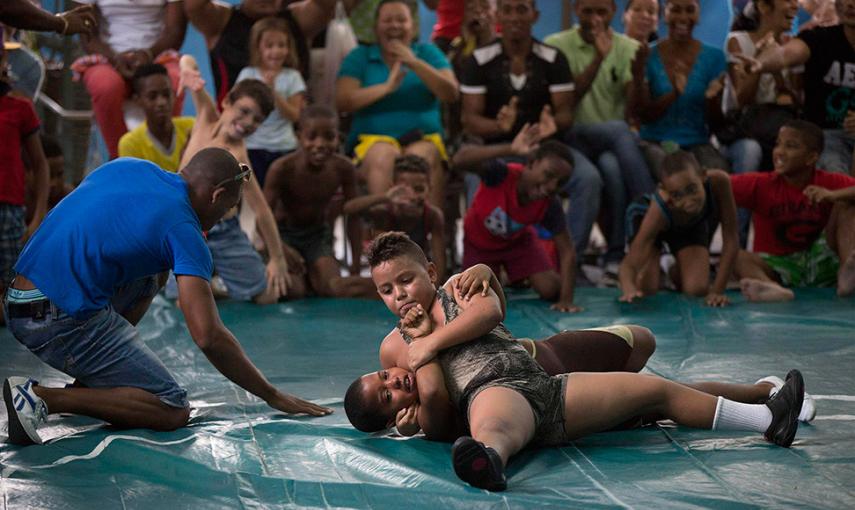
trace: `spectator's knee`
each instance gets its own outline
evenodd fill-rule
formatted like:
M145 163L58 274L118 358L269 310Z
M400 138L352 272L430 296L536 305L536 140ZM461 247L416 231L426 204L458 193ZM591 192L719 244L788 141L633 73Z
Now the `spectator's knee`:
M682 290L684 294L694 297L703 297L707 295L709 290L709 286L707 282L693 281L684 281Z

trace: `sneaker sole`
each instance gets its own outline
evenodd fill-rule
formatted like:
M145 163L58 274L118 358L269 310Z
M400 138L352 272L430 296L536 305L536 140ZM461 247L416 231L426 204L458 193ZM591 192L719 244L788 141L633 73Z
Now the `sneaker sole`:
M507 487L506 482L497 482L492 479L490 466L492 461L485 447L472 438L468 440L455 442L452 451L452 460L455 473L460 479L475 487L491 491L504 491Z
M7 411L8 421L8 437L10 443L22 446L27 446L35 444L42 444L41 440L35 441L19 419L17 410L14 407L10 382L6 379L3 386L3 397Z

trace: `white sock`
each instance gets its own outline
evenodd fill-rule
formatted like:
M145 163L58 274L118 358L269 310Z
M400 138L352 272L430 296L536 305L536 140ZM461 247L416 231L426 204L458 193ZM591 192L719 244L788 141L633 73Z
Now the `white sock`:
M718 397L716 411L712 428L714 430L749 430L763 433L767 430L771 423L772 419L772 414L770 409L764 404L745 404L726 399L722 397Z

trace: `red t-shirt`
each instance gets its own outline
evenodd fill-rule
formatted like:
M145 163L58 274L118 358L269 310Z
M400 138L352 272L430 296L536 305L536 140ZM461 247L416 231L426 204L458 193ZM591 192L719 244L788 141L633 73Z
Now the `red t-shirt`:
M754 251L774 255L784 255L807 250L821 235L828 222L833 204L827 203L812 205L803 193L804 188L795 187L774 171L767 173L749 173L731 176L732 189L737 206L752 210L753 223L755 228ZM810 184L833 190L849 187L855 185L855 178L842 174L815 170Z
M1 95L0 100L0 203L23 206L25 202L25 170L21 153L23 140L38 130L40 123L31 101L24 98Z
M437 17L437 21L433 27L432 40L442 37L451 40L460 35L464 12L464 0L440 0L436 10Z
M484 250L501 250L509 248L528 229L533 229L532 225L539 223L554 235L568 230L561 205L556 197L548 197L523 205L518 204L517 185L524 166L517 163L505 163L493 161L484 176L464 220L464 234L467 241L477 248Z

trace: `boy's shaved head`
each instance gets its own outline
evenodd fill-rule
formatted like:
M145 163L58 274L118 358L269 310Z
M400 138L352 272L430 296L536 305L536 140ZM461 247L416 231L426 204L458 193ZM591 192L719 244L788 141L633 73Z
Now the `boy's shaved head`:
M366 255L369 265L372 269L381 264L388 261L402 256L406 256L417 262L424 267L428 267L428 261L421 247L409 238L406 233L393 231L384 233L377 236L372 242L368 248Z
M363 378L359 377L349 386L344 399L344 409L350 423L358 430L369 433L385 429L388 421L388 417L383 416L379 409L377 409L376 402L366 397L363 387Z
M824 149L824 137L822 129L814 123L804 120L798 119L794 119L786 122L782 127L789 128L799 132L803 141L808 148L818 154L822 153Z
M169 77L167 69L163 65L155 63L138 66L131 80L133 92L137 94L141 94L141 81L149 76L158 75Z
M430 171L430 167L427 161L423 158L414 154L404 154L406 155L397 156L394 161L393 171L394 175L401 173L416 173L428 175Z
M312 104L304 107L301 111L297 124L298 128L306 122L306 121L314 119L328 119L338 123L338 118L335 112L330 108L324 105Z

